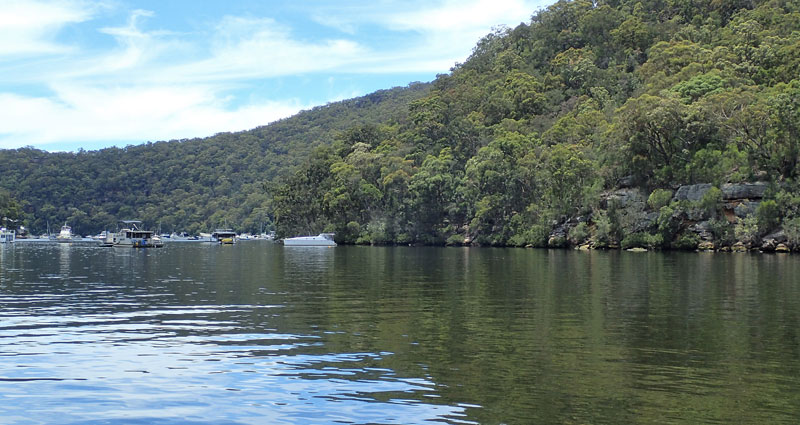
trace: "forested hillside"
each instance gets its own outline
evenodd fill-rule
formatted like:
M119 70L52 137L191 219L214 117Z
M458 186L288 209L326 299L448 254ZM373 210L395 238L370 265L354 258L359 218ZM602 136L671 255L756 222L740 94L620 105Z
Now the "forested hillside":
M739 241L751 245L770 235L792 246L800 237L800 194L797 183L800 125L800 2L793 0L563 0L533 15L530 22L511 29L499 29L480 40L469 58L428 86L414 86L385 93L393 101L381 104L391 115L369 108L370 119L350 118L369 97L323 108L254 131L194 141L174 142L75 154L48 154L30 149L1 153L0 161L20 168L3 175L1 184L21 201L30 220L64 218L93 225L132 215L197 231L223 221L249 229L271 216L282 235L335 231L339 241L353 243L430 243L553 246L573 245L695 248L701 241L723 246Z
M479 42L470 58L447 75L438 77L429 95L410 104L410 125L354 130L351 137L317 148L304 167L272 192L274 210L282 233L334 230L342 241L378 243L473 243L499 245L562 246L566 244L602 246L696 247L702 238L724 246L738 240L752 245L769 232L783 229L778 239L796 234L800 205L796 184L800 128L800 3L796 1L704 0L575 1L561 1L534 15L530 24L496 31ZM748 199L737 199L735 182L759 181L762 188ZM675 188L700 182L696 196L677 195Z
M392 125L407 120L407 104L428 92L429 84L414 83L406 87L379 91L366 96L315 108L263 127L236 133L221 133L209 138L151 143L141 145L73 153L50 153L35 149L0 150L0 201L4 188L8 193L5 198L15 198L16 211L21 210L27 227L38 234L46 231L48 221L54 230L66 221L80 234L96 233L103 229L116 229L118 219L141 219L148 228L155 229L161 224L162 231L204 232L226 225L241 231L258 231L271 224L272 216L268 208L264 184L302 161L316 145L326 144L353 125L376 124Z

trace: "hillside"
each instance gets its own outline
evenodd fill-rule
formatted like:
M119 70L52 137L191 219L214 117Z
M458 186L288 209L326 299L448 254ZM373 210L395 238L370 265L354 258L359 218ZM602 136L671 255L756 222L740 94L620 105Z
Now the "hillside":
M800 82L796 74L800 60L800 9L798 1L680 1L676 0L600 1L560 1L533 16L529 24L493 32L480 41L469 59L435 81L429 95L409 105L412 124L318 148L306 166L273 191L273 206L280 233L336 231L341 241L360 243L407 243L614 247L687 248L740 245L755 246L771 233L771 243L798 244L800 201L796 184L800 129ZM750 192L735 184L758 181L760 190L747 199L735 194Z
M195 233L229 225L240 231L258 231L273 220L265 205L266 199L263 184L298 164L319 144L328 144L351 125L393 125L407 121L407 104L427 93L430 84L414 83L409 86L379 91L366 96L317 107L263 127L235 133L221 133L209 138L151 143L140 145L72 153L50 153L35 149L0 150L0 162L4 163L0 181L0 194L4 189L11 196L28 227L38 234L45 231L49 221L51 229L66 221L81 235L116 228L117 219L140 218L149 229L161 226L163 231L186 231Z
M26 149L0 153L0 161L18 168L0 177L0 185L18 199L32 226L41 228L43 221L68 219L86 230L131 215L192 232L227 223L252 231L262 222L274 220L280 235L336 231L338 240L347 243L405 243L607 247L696 248L699 244L756 246L767 240L797 246L800 238L800 191L796 182L800 149L800 2L785 0L605 0L562 0L534 14L528 24L498 30L481 39L468 59L429 85L417 85L365 97L324 107L250 132L218 135L210 139L163 143L74 154L50 154Z

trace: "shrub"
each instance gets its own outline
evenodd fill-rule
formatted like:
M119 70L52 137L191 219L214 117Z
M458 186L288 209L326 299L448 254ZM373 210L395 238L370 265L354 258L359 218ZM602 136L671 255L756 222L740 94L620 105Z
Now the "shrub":
M748 216L737 223L734 227L734 232L736 239L744 243L755 243L759 235L757 216Z
M664 239L659 235L653 235L646 232L639 232L630 234L623 239L620 246L624 249L634 248L638 247L652 249L656 248L662 245Z
M525 240L526 244L530 244L536 247L546 247L551 229L547 226L541 224L537 224L532 226L525 234Z
M765 200L760 203L756 210L756 214L759 230L764 233L765 233L776 228L780 220L780 210L776 201L774 200Z
M684 233L672 244L673 248L681 250L693 250L697 249L700 239L698 235L690 232L691 233Z
M446 245L451 246L456 246L463 245L465 239L463 235L458 234L454 234L449 237L448 237L446 241Z
M669 205L670 202L673 196L673 192L668 189L655 189L648 197L647 203L650 208L654 210L658 210L665 206Z
M587 224L583 222L579 223L569 231L568 236L569 241L574 245L577 245L585 241L589 236L589 230Z
M800 217L797 217L787 220L783 223L783 230L787 238L787 240L792 247L797 248L800 244Z
M559 236L557 236L552 238L548 238L548 247L555 248L563 248L567 246L567 239L563 237Z
M608 247L612 241L611 231L612 227L610 220L605 212L601 211L595 214L595 230L593 238L593 241L596 247L601 248Z
M735 238L733 228L724 217L723 219L713 219L709 221L710 229L715 241L720 245L730 245L735 242Z
M671 241L674 237L680 227L680 221L678 217L676 217L676 210L671 206L664 206L659 209L659 215L657 219L657 224L658 230L664 241Z
M723 198L722 191L716 187L711 187L702 197L699 201L699 207L710 217L717 217L721 211Z

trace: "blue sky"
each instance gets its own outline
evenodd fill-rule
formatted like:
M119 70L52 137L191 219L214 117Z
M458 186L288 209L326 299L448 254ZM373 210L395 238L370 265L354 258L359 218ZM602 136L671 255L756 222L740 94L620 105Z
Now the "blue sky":
M553 0L455 0L359 1L327 0L302 1L236 0L0 0L0 149L30 146L51 151L89 150L155 141L209 136L219 132L247 130L319 105L417 81L429 81L467 58L476 42L496 26L516 26Z

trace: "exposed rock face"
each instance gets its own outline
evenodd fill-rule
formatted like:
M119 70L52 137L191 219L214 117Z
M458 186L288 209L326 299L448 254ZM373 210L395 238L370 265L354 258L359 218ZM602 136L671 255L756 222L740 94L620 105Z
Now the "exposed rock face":
M642 209L644 209L644 204L647 198L639 189L633 188L626 188L617 190L607 195L605 199L607 203L612 202L616 202L617 206L621 208L627 208L635 205L634 204L641 204Z
M721 188L724 200L745 199L762 199L768 186L767 182L756 182L754 183L742 183L732 184L734 183L723 184Z
M674 199L680 201L682 200L697 201L701 200L703 196L710 188L711 190L712 185L707 183L701 183L703 184L687 185L679 187L674 196Z
M755 213L760 203L761 202L755 201L744 201L735 206L733 210L736 216L740 218L744 218Z

